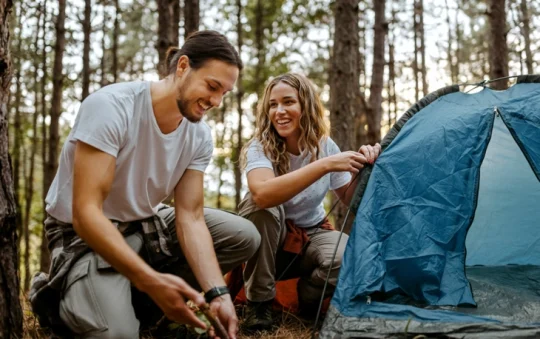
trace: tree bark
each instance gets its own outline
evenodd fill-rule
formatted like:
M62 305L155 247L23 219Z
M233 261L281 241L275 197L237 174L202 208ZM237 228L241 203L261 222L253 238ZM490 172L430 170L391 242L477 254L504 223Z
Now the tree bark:
M419 34L419 27L418 16L417 11L418 13L418 5L417 0L414 0L413 26L414 46L414 50L413 69L415 84L415 101L419 101L419 94L420 90L419 88L420 84L419 73L419 64L418 60L419 48L418 44Z
M388 36L389 55L388 66L388 72L389 76L388 83L388 129L390 129L395 121L397 114L397 105L395 81L396 76L395 63L394 31L394 27L396 23L396 11L392 7L392 15L391 24Z
M47 188L45 180L45 176L47 157L47 130L46 119L47 115L46 100L46 85L48 76L47 57L46 47L47 45L46 39L47 21L47 0L44 0L43 7L42 38L41 36L42 43L41 58L42 75L41 80L41 114L42 118L41 141L42 144L41 153L43 168L42 193L43 211L42 225L46 217L45 204L45 200L47 192ZM46 237L45 229L43 226L41 237L42 240L40 248L40 271L47 272L50 265L50 256L48 250L48 241Z
M374 48L373 57L372 76L370 88L370 95L369 100L370 106L370 110L367 116L368 132L368 144L374 144L380 141L381 137L382 93L384 77L385 57L385 38L387 30L387 23L385 19L385 4L386 0L373 0L375 14L374 35Z
M366 25L367 21L366 10L367 5L365 0L360 0L359 3L359 48L360 54L358 70L359 68L359 80L360 92L364 93L367 87L366 61L364 56L367 52L366 39Z
M531 47L530 34L530 17L527 2L526 0L521 0L520 5L522 20L521 31L524 38L525 45L524 47L526 56L525 61L527 68L527 74L534 74L533 63L533 59Z
M157 0L158 10L158 40L156 44L156 48L158 52L158 73L160 74L160 78L165 77L167 72L166 71L167 66L165 63L167 50L172 46L177 46L179 43L171 41L171 25L173 18L171 11L170 0Z
M355 127L356 116L366 115L366 105L360 92L359 81L359 61L360 57L359 46L359 28L358 24L359 6L359 0L336 0L334 5L335 15L335 31L329 78L330 92L330 116L332 137L341 150L356 150L358 145L355 145ZM336 225L339 229L343 223L346 210L341 204L334 213ZM346 227L346 232L350 232L350 227Z
M234 155L233 163L235 182L235 209L238 210L238 207L241 201L242 175L239 163L240 154L243 146L243 140L242 136L243 130L242 119L243 115L242 102L244 95L242 71L240 71L237 82L237 91L236 96L238 111L238 123L236 145ZM243 42L243 29L241 19L243 10L241 0L236 0L237 10L237 48L240 56L242 52Z
M457 82L459 82L459 78L461 65L461 59L462 61L461 52L462 30L460 21L459 19L461 7L461 0L457 0L457 6L455 15L456 35L455 65L456 81Z
M255 78L254 76L255 91L257 95L257 99L261 98L263 88L265 79L263 79L263 70L266 64L265 36L264 35L264 13L265 15L263 0L257 0L256 4L255 13L255 46L257 59L257 63L255 67ZM254 105L254 113L256 110L256 102Z
M176 46L180 45L179 44L179 37L180 19L181 9L180 4L180 0L171 0L170 4L170 8L172 19L172 21L170 27L170 41Z
M49 140L48 154L45 173L45 191L48 191L51 184L56 173L58 165L59 135L59 120L62 110L62 97L64 76L63 73L63 56L65 48L65 20L66 4L65 0L58 0L59 10L56 20L56 35L55 54L53 68L53 88L50 113ZM42 267L47 270L49 267Z
M30 234L29 230L30 226L30 218L33 194L33 186L35 162L35 158L37 151L37 118L39 114L39 66L40 60L37 56L39 49L39 37L42 11L41 10L41 4L38 4L37 29L34 44L34 51L36 52L36 56L34 59L34 71L33 75L34 85L34 111L32 121L32 139L29 163L28 176L25 176L25 203L24 224L25 254L24 256L25 268L24 291L28 291L30 284L30 267L29 263L30 253Z
M199 30L200 12L200 7L199 0L184 0L184 35L186 39L192 33Z
M218 181L217 193L216 202L216 208L221 209L222 207L222 195L221 191L224 181L222 176L224 171L225 165L225 156L219 154L217 160L219 166ZM219 123L223 124L223 128L222 133L218 135L218 139L216 143L217 147L224 147L225 136L227 132L225 121L225 114L227 111L227 101L225 97L220 111L220 116Z
M446 20L448 31L447 55L447 59L451 80L451 82L454 84L458 83L456 70L455 65L455 54L453 49L452 44L454 40L452 26L450 16L450 8L448 4L448 0L445 0Z
M10 37L9 20L13 3L9 0L0 0L0 177L2 190L0 190L0 249L0 305L0 338L21 338L23 317L19 296L19 284L17 250L16 217L16 207L8 146L8 124L7 119L9 91L12 75L10 49Z
M490 27L490 47L489 52L490 76L491 80L508 76L508 48L506 40L507 30L506 19L505 0L490 0L489 5L489 10L488 14ZM499 80L490 84L493 89L502 90L508 88L508 80Z
M423 0L418 0L418 4L419 8L418 7L419 23L419 35L420 43L419 47L421 58L421 66L422 84L422 89L424 97L428 94L427 73L426 62L425 43L424 24L424 19Z
M113 76L113 81L115 84L118 80L118 50L119 28L120 30L119 24L119 20L120 8L118 0L114 0L115 8L115 15L113 32L112 55L112 68L111 72Z
M102 32L103 36L101 42L101 46L102 54L100 62L100 74L101 72L100 86L103 87L108 84L107 77L106 73L107 73L106 69L107 65L106 58L106 44L105 44L107 33L107 23L108 19L107 4L104 0L102 3L102 11L103 9L102 17L103 15Z
M359 108L357 104L360 99L358 67L359 51L358 47L359 39L357 18L358 14L358 0L337 0L335 4L335 33L333 50L333 54L331 60L331 70L329 78L330 86L330 117L333 139L342 150L350 150L355 148L354 139L354 119L357 114L366 113L362 111L359 112Z
M23 225L21 212L20 188L19 190L20 176L21 157L20 153L23 142L22 137L23 130L21 125L22 119L20 110L22 94L21 83L21 77L22 67L21 63L22 57L22 32L23 28L22 21L23 14L22 3L19 2L17 18L17 25L18 31L16 40L17 42L16 48L15 69L15 99L14 101L15 109L13 130L14 134L12 153L13 175L14 192L16 208L18 212L16 219L17 233L19 234L17 247L20 247L20 243L23 233Z
M82 96L81 101L85 99L89 95L90 77L90 50L91 28L91 0L85 0L85 12L84 19L82 23L84 37L83 48L83 54L82 59L83 63L82 76Z

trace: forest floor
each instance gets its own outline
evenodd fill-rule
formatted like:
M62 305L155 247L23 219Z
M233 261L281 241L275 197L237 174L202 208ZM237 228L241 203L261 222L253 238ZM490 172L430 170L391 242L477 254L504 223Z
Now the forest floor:
M272 331L259 332L249 335L239 331L237 339L243 339L276 338L283 339L307 339L311 338L313 322L302 319L295 315L286 311L280 312L275 312L276 325ZM31 310L29 302L26 298L23 302L24 326L23 339L43 339L51 337L50 331L40 328L38 321ZM198 335L188 331L184 326L164 333L157 334L149 331L141 332L141 338L144 339L158 338L169 339L183 338L188 339L203 339L208 337L205 335ZM243 307L239 304L237 311L241 328Z

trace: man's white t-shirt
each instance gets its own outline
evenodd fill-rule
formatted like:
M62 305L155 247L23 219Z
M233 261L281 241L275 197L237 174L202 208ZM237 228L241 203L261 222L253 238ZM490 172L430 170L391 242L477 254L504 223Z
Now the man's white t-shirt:
M52 217L67 223L72 223L72 202L74 154L76 142L81 141L115 157L116 161L115 175L110 192L103 205L104 215L110 219L124 222L144 219L155 214L160 203L170 196L185 171L190 169L204 172L211 159L213 148L213 144L209 126L205 122L193 123L184 118L175 131L164 135L159 128L153 112L150 90L150 82L129 82L107 86L92 94L83 101L73 127L61 151L58 171L46 196L46 210Z
M323 220L326 214L323 203L324 198L328 191L337 189L349 183L352 175L348 172L333 172L325 175L307 188L283 204L286 218L292 220L298 227L308 227L315 226ZM248 148L246 156L246 174L250 171L257 168L268 168L274 170L272 163L265 155L261 143L257 140L253 140ZM340 152L339 148L330 137L323 139L320 143L320 158L331 156ZM289 153L290 163L290 172L302 168L310 163L310 156L307 154L302 154L298 156Z

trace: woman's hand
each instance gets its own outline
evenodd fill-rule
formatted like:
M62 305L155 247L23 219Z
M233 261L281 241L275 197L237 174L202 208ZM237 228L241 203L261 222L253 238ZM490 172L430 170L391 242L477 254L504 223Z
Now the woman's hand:
M329 173L330 172L346 172L358 173L364 166L368 161L364 154L358 152L350 151L342 152L322 159L324 159L327 163Z
M369 164L373 164L378 157L381 152L381 147L379 143L377 143L373 146L369 145L365 145L361 146L358 152L362 154L366 159Z

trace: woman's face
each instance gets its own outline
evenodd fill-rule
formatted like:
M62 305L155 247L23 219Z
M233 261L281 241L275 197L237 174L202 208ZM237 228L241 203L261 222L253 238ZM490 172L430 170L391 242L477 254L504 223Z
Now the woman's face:
M269 102L269 116L272 124L281 137L290 141L289 139L293 139L297 140L300 134L300 119L302 112L297 90L286 83L280 82L274 86L270 93Z

